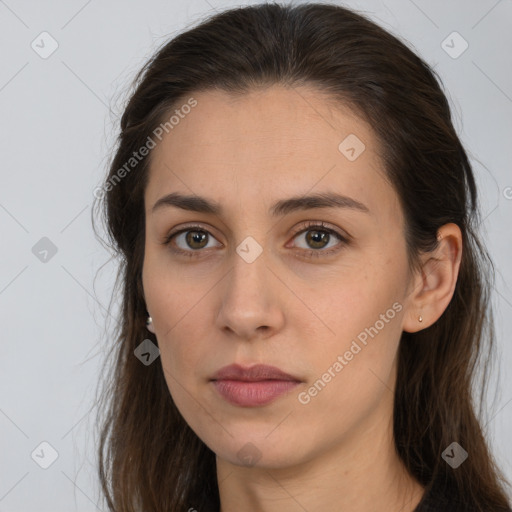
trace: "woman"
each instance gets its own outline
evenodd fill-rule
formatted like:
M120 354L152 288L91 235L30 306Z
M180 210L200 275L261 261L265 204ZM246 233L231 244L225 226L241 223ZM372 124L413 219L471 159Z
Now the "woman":
M478 207L473 170L451 122L449 106L433 71L399 40L360 15L339 6L320 4L287 5L265 4L222 12L166 43L139 73L135 90L122 116L119 142L101 195L109 235L122 260L123 307L117 339L115 370L105 389L105 408L100 447L100 478L111 511L275 511L509 511L503 480L490 454L472 403L471 388L478 362L492 347L493 334L489 298L492 263L477 237Z

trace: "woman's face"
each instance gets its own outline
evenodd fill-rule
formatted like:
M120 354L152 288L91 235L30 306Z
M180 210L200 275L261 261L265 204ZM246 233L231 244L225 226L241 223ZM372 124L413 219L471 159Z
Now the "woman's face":
M403 219L397 195L384 176L375 135L363 121L346 110L334 110L316 90L304 87L293 89L275 86L238 97L217 90L192 95L198 104L181 116L153 151L148 185L145 193L146 231L143 283L147 309L153 321L166 381L174 402L190 427L219 457L231 463L276 467L289 466L310 460L346 444L356 435L370 435L390 426L397 351L408 302L409 282ZM233 363L245 369L258 365L271 365L292 376L288 380L266 372L218 376L217 371ZM163 200L169 194L202 198L202 202ZM218 206L217 213L207 212L206 201ZM179 233L164 244L169 234ZM308 198L323 195L323 201Z

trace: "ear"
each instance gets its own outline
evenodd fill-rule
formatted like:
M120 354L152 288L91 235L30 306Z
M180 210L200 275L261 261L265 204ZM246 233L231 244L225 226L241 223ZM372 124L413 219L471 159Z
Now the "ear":
M462 235L459 227L453 223L447 223L438 230L438 247L422 257L422 269L414 278L413 288L409 297L407 309L403 323L403 330L407 332L416 332L432 325L440 318L452 299L456 284L462 255ZM421 323L419 317L423 318Z

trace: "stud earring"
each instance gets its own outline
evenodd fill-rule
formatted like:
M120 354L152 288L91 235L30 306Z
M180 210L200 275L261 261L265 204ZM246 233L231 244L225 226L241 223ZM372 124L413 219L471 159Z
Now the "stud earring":
M420 315L418 319L419 322L422 322L423 320L422 316Z
M154 334L155 332L153 324L153 321L151 316L148 316L146 322L146 328L151 332Z

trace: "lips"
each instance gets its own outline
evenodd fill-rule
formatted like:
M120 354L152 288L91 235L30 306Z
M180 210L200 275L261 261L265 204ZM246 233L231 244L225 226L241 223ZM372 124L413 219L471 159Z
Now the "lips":
M267 365L256 365L246 368L235 364L224 367L217 372L211 380L234 380L250 382L256 382L266 380L295 381L300 383L300 379L286 373L276 367Z
M273 366L265 365L257 365L247 368L237 365L231 365L223 368L217 372L211 380L212 384L221 397L233 405L244 407L254 407L266 405L272 402L298 385L301 381L297 378Z

